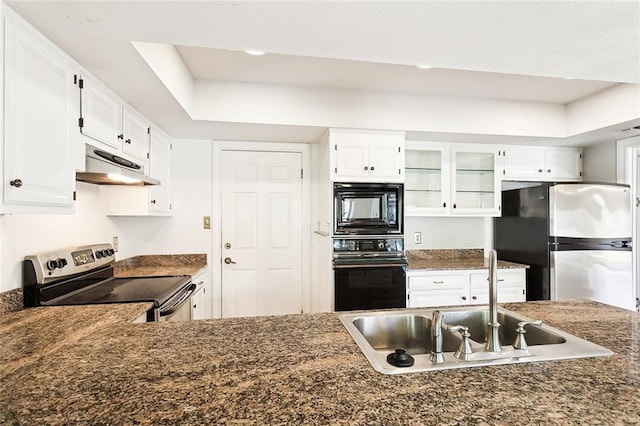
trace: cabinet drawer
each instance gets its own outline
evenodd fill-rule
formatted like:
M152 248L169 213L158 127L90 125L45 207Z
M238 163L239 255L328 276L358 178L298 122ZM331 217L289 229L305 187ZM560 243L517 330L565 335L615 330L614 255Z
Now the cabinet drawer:
M497 274L498 276L498 288L513 286L524 286L526 281L524 269L519 269L517 270L499 270ZM488 288L488 271L486 272L470 273L470 280L471 288Z
M469 283L467 274L453 274L451 275L436 275L414 276L409 276L409 290L422 290L446 288L467 288Z

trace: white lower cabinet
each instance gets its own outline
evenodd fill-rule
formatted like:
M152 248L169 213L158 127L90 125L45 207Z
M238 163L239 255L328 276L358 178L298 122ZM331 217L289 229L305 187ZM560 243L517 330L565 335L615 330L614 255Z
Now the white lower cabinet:
M455 271L408 271L407 307L413 308L420 307L432 307L461 305L488 304L489 300L488 283L488 270L457 270ZM498 269L498 303L519 302L526 300L526 269Z
M192 278L192 282L194 282L198 287L195 293L192 297L191 301L192 305L191 310L191 316L192 320L208 319L205 303L206 303L206 287L202 278L201 274Z

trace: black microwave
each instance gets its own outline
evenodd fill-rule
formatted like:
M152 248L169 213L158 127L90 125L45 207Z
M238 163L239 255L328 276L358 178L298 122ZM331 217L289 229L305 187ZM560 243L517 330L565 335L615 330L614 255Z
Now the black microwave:
M403 234L403 184L389 183L334 183L334 235L372 235Z

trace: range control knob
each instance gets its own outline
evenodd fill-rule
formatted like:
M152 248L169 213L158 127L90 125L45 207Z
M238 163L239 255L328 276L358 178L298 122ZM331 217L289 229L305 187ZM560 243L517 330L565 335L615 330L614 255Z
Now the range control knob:
M384 250L386 248L386 244L385 240L380 240L377 242L377 246L379 250Z
M56 261L57 266L58 268L62 268L66 266L67 264L67 260L64 258L58 258Z
M109 256L113 256L115 252L114 251L113 249L108 249L107 252Z
M96 258L99 259L103 257L102 252L101 250L96 250L95 255Z
M46 264L48 270L52 271L56 269L58 267L57 262L56 260L48 260Z

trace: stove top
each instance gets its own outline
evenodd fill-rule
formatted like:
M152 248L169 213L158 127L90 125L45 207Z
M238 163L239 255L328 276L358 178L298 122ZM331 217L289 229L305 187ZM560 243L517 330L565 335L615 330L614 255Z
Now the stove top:
M162 306L186 288L191 279L189 275L124 278L114 277L112 264L115 259L114 251L109 244L75 247L51 251L25 257L23 266L24 292L24 306L47 306L142 302L153 302L156 308Z

